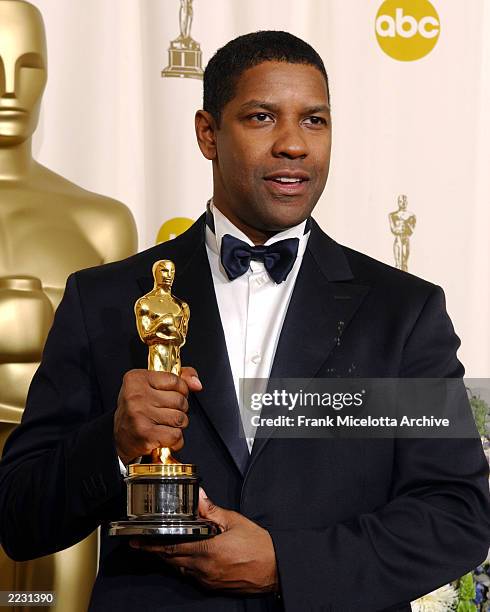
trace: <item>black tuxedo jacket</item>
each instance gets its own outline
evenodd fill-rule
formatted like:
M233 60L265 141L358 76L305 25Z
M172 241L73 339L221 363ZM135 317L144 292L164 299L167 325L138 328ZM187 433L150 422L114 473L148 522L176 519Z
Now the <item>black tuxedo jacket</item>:
M1 542L10 556L21 561L68 547L102 524L101 564L91 603L92 610L254 612L272 610L350 611L410 610L408 602L469 571L485 558L490 540L488 470L479 439L430 440L256 439L250 459L243 439L239 438L239 412L205 247L204 215L182 236L123 261L78 272L70 277L45 348L42 363L32 382L23 421L9 439L0 471ZM113 417L124 372L147 366L147 350L136 333L133 302L152 288L151 267L155 260L166 258L176 262L175 295L189 303L191 311L188 339L182 353L182 363L197 368L204 390L190 398L190 422L179 459L197 464L207 493L216 504L239 511L271 532L277 558L281 594L252 597L209 592L169 569L158 557L129 548L124 541L107 537L107 522L125 515L125 489L113 440ZM455 354L460 343L445 311L443 292L437 287L335 243L314 223L279 341L272 371L274 377L320 377L356 375L364 377L461 377L464 371ZM343 325L342 343L336 342L340 321Z

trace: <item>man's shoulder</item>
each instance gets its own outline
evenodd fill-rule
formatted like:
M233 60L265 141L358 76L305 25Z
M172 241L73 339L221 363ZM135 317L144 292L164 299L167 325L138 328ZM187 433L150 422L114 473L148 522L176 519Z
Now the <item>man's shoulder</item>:
M343 245L339 245L343 251L352 271L354 278L362 284L368 284L373 287L380 289L395 291L430 293L439 287L436 284L413 274L403 271L363 253Z
M135 279L148 264L150 264L150 273L152 264L159 259L166 258L165 249L162 245L156 245L121 260L116 261L88 268L82 269L74 273L78 282L86 283L109 282L117 282L127 278Z
M430 305L431 312L442 313L446 308L446 301L443 289L434 283L412 274L398 269L348 247L342 246L343 251L353 273L353 283L368 287L366 306L371 310L373 318L377 316L385 320L402 321L410 327L415 323L424 309Z
M350 281L356 284L368 286L372 291L409 296L419 294L426 296L441 289L436 284L413 274L403 271L343 244L339 243L323 232L317 224L314 251L317 258L325 257L324 268L327 272L327 276L333 276L333 280L343 280ZM341 277L328 270L329 264L328 260L332 261L337 268L342 270Z
M157 260L169 259L174 262L179 272L199 247L202 242L203 233L201 220L198 220L190 229L173 239L156 245L124 259L118 261L80 270L74 274L78 285L85 290L98 290L101 286L112 288L125 286L146 277L151 278L153 265Z

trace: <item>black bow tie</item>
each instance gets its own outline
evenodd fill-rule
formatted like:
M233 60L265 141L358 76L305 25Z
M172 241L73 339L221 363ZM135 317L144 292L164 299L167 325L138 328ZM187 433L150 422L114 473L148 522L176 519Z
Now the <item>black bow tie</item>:
M294 264L297 254L299 243L299 238L290 238L278 241L268 246L252 246L226 233L222 238L221 245L221 262L229 279L232 280L246 273L250 266L250 260L262 261L271 278L277 283L281 283L286 279Z

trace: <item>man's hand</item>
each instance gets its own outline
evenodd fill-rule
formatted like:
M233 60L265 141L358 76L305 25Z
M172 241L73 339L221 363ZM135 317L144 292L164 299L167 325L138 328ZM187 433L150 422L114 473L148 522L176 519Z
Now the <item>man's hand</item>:
M276 560L271 536L267 531L238 513L215 506L200 489L199 510L201 517L208 519L217 524L222 533L210 539L174 545L149 545L144 543L144 539L131 541L131 546L156 553L169 564L180 569L183 574L191 576L208 588L218 590L229 590L242 593L254 593L273 592L278 590L278 584Z
M187 399L189 391L198 391L203 388L193 367L182 368L181 376L163 372L143 370L131 370L125 374L118 398L118 405L114 419L114 436L118 455L125 465L137 457L148 454L156 447L167 447L175 451L180 450L184 444L182 431L188 424L188 404Z

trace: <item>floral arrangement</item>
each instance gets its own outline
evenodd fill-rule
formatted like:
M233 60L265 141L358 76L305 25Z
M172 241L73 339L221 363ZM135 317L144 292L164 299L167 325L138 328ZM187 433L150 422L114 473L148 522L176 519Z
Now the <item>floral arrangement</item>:
M411 604L412 610L414 612L445 612L449 610L456 610L455 606L458 599L457 590L451 585L446 585L420 598Z
M475 609L481 612L490 612L490 561L487 560L487 562L476 569L472 575L475 585L475 596L474 601L476 605Z
M467 574L450 585L446 585L418 599L411 604L413 612L490 612L490 562L487 561L472 572Z
M411 604L413 612L490 612L490 557L483 564L453 583L442 587L418 599ZM477 429L482 441L484 451L490 465L490 406L478 395L473 394L471 390L467 389Z

